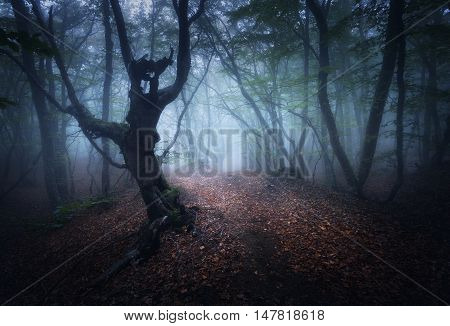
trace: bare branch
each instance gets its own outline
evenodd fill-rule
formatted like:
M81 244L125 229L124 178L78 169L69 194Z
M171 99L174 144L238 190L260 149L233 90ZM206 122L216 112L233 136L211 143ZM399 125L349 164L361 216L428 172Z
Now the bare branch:
M178 137L180 131L181 125L183 118L189 107L189 106L198 90L200 86L203 82L209 70L209 67L212 59L212 55L211 55L208 61L207 65L203 74L192 92L190 97L187 101L183 101L184 103L184 107L178 119L176 131L172 140L170 143L163 152L161 156L164 159L174 145Z
M179 94L188 77L191 64L191 53L189 28L190 24L188 16L188 0L178 0L180 1L173 0L174 10L177 12L179 32L177 61L177 72L175 82L171 85L159 91L158 96L162 107L173 101ZM200 10L201 5L199 7Z
M56 64L58 68L67 91L68 96L72 104L68 109L68 113L75 117L86 136L97 137L104 137L109 138L121 147L124 134L127 128L124 124L103 121L94 117L91 112L82 105L78 98L65 66L63 57L57 46L53 28L53 12L52 7L49 12L49 24L46 26L39 4L36 0L30 0L33 11L41 28L44 32L51 46Z
M0 53L4 54L5 55L10 59L26 74L30 81L32 81L35 86L39 88L39 89L46 97L48 101L52 104L60 111L64 113L68 113L68 110L62 107L60 103L45 89L32 73L29 72L21 62L8 51L3 49L0 49Z
M203 13L205 9L205 4L206 0L200 0L200 2L198 8L196 12L193 16L189 18L189 23L190 25L198 19Z
M63 108L61 104L44 88L42 86L40 82L27 70L25 68L23 64L9 52L3 49L0 49L0 53L5 54L9 58L26 74L30 81L32 81L35 86L38 87L40 91L44 94L49 102L54 105L57 109L63 113L70 113L70 110ZM115 162L108 156L98 147L90 133L83 130L86 137L91 143L98 152L112 165L118 168L123 168L127 167L123 164L120 164Z
M98 146L93 138L93 137L88 134L85 134L86 137L94 148L95 148L108 163L115 167L120 169L124 169L127 168L126 164L123 164L116 162L107 154Z
M127 35L125 23L122 11L118 0L110 0L111 5L114 15L118 33L120 44L123 59L125 66L128 72L130 65L134 59L132 53Z
M177 16L179 16L179 11L178 0L172 0L172 3Z

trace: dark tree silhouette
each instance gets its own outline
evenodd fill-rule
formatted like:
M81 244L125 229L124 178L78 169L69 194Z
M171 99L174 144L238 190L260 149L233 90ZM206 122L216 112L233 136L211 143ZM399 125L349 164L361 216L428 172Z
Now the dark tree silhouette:
M45 35L52 48L55 62L59 70L71 104L68 108L63 108L49 92L44 92L43 87L39 88L39 81L36 77L30 81L36 93L43 102L46 97L60 110L73 116L78 122L81 129L94 146L108 161L116 166L120 166L112 161L107 152L102 150L95 144L94 139L99 137L108 138L119 146L125 161L125 166L136 180L147 210L148 220L141 228L137 247L128 253L122 263L113 267L114 272L131 260L137 258L146 258L157 249L161 232L175 224L188 224L193 230L193 215L180 203L177 195L173 195L160 169L160 163L154 152L155 145L160 139L156 129L161 114L165 107L177 98L187 80L191 64L189 26L198 19L204 10L205 0L200 1L199 6L193 15L189 16L189 0L172 1L178 20L178 45L176 78L173 84L165 88L159 89L159 77L173 62L174 49L170 49L170 55L159 60L147 60L145 56L137 60L133 56L127 35L123 14L117 0L110 1L118 32L122 57L131 83L130 94L130 108L126 119L127 123L115 123L96 118L80 101L70 78L62 55L57 45L53 27L53 13L51 8L46 22L38 1L31 0L32 9L41 28L46 31ZM15 8L24 15L28 13L22 0L12 0ZM141 81L148 81L150 85L149 93L145 93L141 86ZM106 88L110 87L105 79ZM26 70L32 69L25 66Z
M103 0L102 3L103 23L105 31L105 71L103 88L102 107L102 121L109 121L110 111L110 104L113 68L113 48L111 20L109 0ZM110 184L110 176L109 167L110 165L107 159L103 158L102 167L102 190L105 195L109 192ZM110 154L110 146L108 138L102 138L102 150L108 157Z

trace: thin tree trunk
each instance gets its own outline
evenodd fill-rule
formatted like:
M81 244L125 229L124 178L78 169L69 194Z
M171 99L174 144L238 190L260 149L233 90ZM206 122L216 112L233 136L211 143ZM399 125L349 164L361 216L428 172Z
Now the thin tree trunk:
M154 53L155 43L156 35L155 31L156 19L156 0L152 0L151 23L150 43L150 59L153 59L155 54Z
M371 169L376 148L379 136L380 127L384 109L387 98L395 67L398 49L398 40L396 39L401 32L404 0L390 0L388 22L386 33L386 44L384 51L381 70L377 82L374 96L367 124L358 175L358 190L360 194L369 175Z
M54 144L55 158L54 163L55 175L58 191L62 201L67 201L69 198L68 177L66 153L65 130L58 130L59 119L62 120L60 114L54 106L48 103L49 115L50 123L52 127L48 132L50 133ZM54 80L53 67L51 58L47 58L45 64L48 83L48 89L50 94L55 98L56 90ZM64 125L61 120L61 127L64 127ZM62 133L64 133L64 137L62 137Z
M445 156L446 151L448 146L450 142L450 115L449 115L446 120L446 128L443 139L442 140L438 145L437 150L433 157L432 162L433 166L438 166L443 163L442 162Z
M207 73L205 76L205 97L206 101L207 119L207 128L210 129L211 129L211 107L210 102L209 89L207 85L209 84L208 77ZM207 144L207 151L208 155L209 155L211 148L211 137L208 137ZM209 62L208 65L209 67Z
M404 128L403 123L405 96L406 91L405 87L404 74L405 60L406 52L405 37L403 34L399 39L399 44L397 66L397 76L398 98L396 114L396 142L397 174L396 181L391 191L389 196L388 201L392 201L395 197L398 191L403 184L404 172L404 159L403 150L404 144L403 140L404 136L403 132ZM401 22L401 32L404 29L403 22Z
M109 121L110 111L110 104L112 80L113 68L113 50L112 31L110 17L110 9L108 0L102 0L103 23L105 32L105 68L102 103L102 120L106 122ZM103 157L102 164L102 178L101 183L102 193L105 195L109 193L110 189L110 163ZM109 157L110 155L110 143L108 138L102 138L102 151Z
M425 85L424 96L424 103L423 122L423 126L422 149L422 164L426 165L430 162L431 142L431 112L430 110L431 106L429 105L430 99L430 87L429 76L426 87ZM426 60L427 59L423 58L424 67L426 67Z
M304 96L305 100L304 107L304 116L308 119L309 111L309 68L310 46L310 12L307 6L305 9L305 41L303 42L304 52ZM303 127L306 127L305 121L303 119Z
M424 65L428 73L428 77L425 92L425 101L424 124L423 147L423 163L426 165L430 163L430 158L433 146L436 148L440 142L440 133L441 135L440 123L437 111L437 75L435 51L431 51L430 57L422 56ZM431 132L434 131L434 134Z
M316 0L307 0L307 4L309 8L314 16L319 29L319 65L320 65L318 77L319 85L318 98L319 104L323 119L328 131L330 144L340 164L345 177L348 184L353 188L357 188L357 181L353 169L341 143L335 120L329 103L327 86L328 82L328 70L330 65L329 54L328 26L325 9L318 4Z
M10 193L15 189L22 183L29 173L31 173L34 168L38 162L41 156L42 152L41 150L32 162L30 167L21 173L21 174L13 184L6 190L0 194L0 202Z
M359 147L357 152L357 156L359 156L359 154L363 147L364 141L364 136L363 115L363 110L364 108L362 99L361 101L361 96L359 96L357 91L353 88L351 90L351 94L353 110L357 127L358 133L357 133L359 141Z
M51 210L57 207L60 201L55 175L54 162L55 158L54 151L54 140L50 133L52 129L51 120L46 101L45 96L40 88L36 86L34 81L29 79L33 102L36 110L40 129L43 163L45 184ZM12 0L17 29L20 32L30 34L29 22L30 20L27 10L22 0ZM34 55L25 48L22 52L22 58L24 67L33 78L40 81L42 86L42 81L35 68ZM43 62L41 59L41 68L43 68Z

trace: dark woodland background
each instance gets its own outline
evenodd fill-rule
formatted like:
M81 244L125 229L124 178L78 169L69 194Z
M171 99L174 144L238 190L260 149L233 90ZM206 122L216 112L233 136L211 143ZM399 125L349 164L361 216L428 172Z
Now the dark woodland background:
M248 0L244 1L192 0L13 0L0 2L0 263L0 303L18 305L82 304L165 305L183 304L292 305L437 305L450 303L449 222L450 61L449 1L405 0Z

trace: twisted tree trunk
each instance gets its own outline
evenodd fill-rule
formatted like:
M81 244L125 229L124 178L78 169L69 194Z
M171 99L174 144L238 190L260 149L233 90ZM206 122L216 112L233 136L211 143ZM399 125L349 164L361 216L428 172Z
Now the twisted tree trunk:
M156 130L157 125L162 112L166 106L177 98L187 80L191 63L189 26L198 19L204 10L205 0L200 0L198 10L189 17L189 0L173 0L173 6L178 18L178 48L176 78L173 84L162 89L159 88L159 77L173 62L173 48L168 56L157 61L147 60L145 56L137 60L133 58L131 48L128 42L125 23L118 0L110 0L118 32L122 57L131 83L130 94L130 108L125 123L110 122L95 118L79 100L54 37L53 22L53 12L50 8L48 23L46 23L37 0L30 0L33 11L41 28L49 31L46 35L54 53L54 59L66 89L71 105L65 108L44 88L37 77L29 72L27 74L33 87L62 112L72 115L78 122L81 129L93 146L114 166L123 167L116 163L95 143L94 139L100 137L109 138L119 146L123 155L126 167L137 182L147 210L148 220L140 229L136 247L126 254L122 260L111 267L99 280L106 280L134 259L145 259L155 252L159 245L160 234L169 227L177 227L188 224L188 230L194 230L193 223L195 215L179 202L177 192L171 191L162 173L159 160L154 153L155 146L160 138ZM28 11L22 0L12 0L13 4L19 4L24 12ZM150 88L146 94L141 86L142 81L149 82ZM21 63L15 60L17 64L23 67Z

